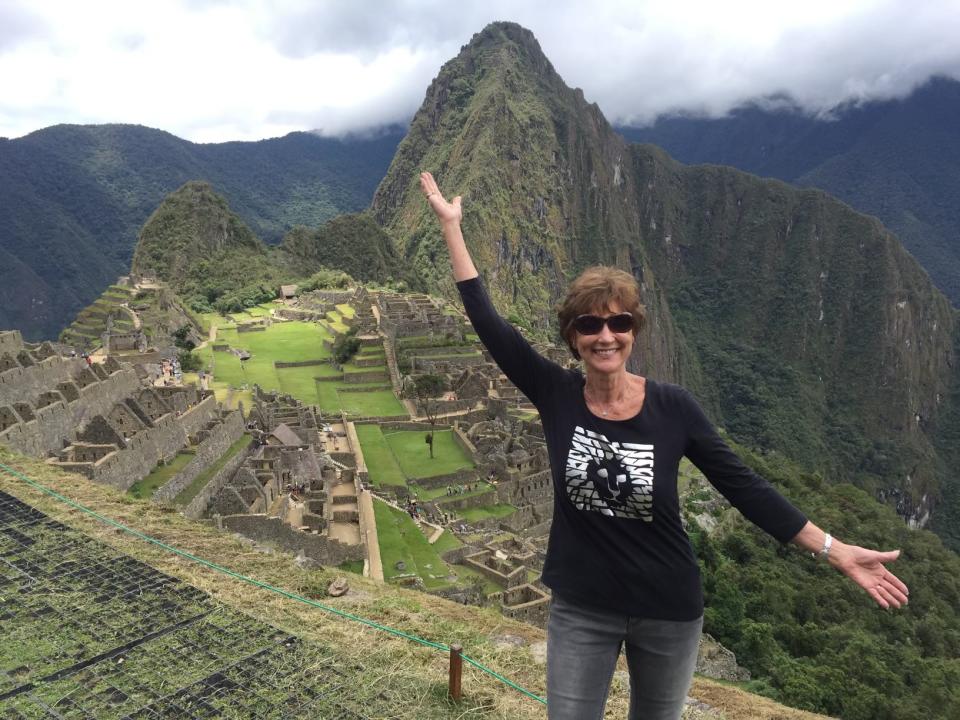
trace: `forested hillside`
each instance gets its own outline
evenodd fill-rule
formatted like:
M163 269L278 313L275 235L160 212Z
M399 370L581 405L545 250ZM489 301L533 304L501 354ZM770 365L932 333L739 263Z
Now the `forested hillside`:
M742 107L723 119L665 117L646 128L617 128L629 141L659 145L681 162L723 164L797 184L823 189L861 211L876 216L897 235L955 306L960 306L960 122L960 81L937 77L904 99L837 108L828 118L813 118L793 106L774 110L753 106Z
M366 207L392 156L403 131L395 128L378 137L336 140L305 133L256 142L196 145L159 130L130 125L62 126L48 128L14 140L0 139L0 327L20 329L28 339L54 338L72 317L128 268L140 228L168 193L190 180L206 180L221 194L256 235L274 244L294 225L316 226L337 215Z

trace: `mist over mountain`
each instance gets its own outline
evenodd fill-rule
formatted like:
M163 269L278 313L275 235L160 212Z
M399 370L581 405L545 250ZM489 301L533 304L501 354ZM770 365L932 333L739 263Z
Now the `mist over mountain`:
M659 145L681 162L730 165L758 175L774 177L801 186L821 188L862 212L877 216L900 239L956 307L960 305L960 122L960 81L940 77L931 80L904 99L837 108L827 119L817 119L789 106L773 110L756 105L740 108L722 120L664 116L647 128L617 128L629 141Z
M374 197L372 211L405 256L410 258L433 290L454 296L440 233L416 183L418 170L433 170L445 194L464 196L464 234L500 310L517 314L531 329L547 332L554 304L571 278L584 266L599 262L617 265L638 277L652 319L632 364L653 377L687 383L705 399L716 420L749 446L780 452L837 479L851 480L890 502L912 523L926 524L944 486L954 482L937 449L950 421L948 396L959 380L954 347L958 316L914 259L881 224L818 190L803 190L726 167L683 166L652 146L630 145L579 92L564 85L529 31L510 23L494 23L479 33L438 74Z
M365 209L404 131L395 127L378 134L330 140L307 132L256 142L195 144L155 129L125 125L79 126L60 125L13 140L0 139L0 326L19 329L30 339L55 337L74 315L129 267L139 230L166 195L190 180L205 180L226 197L232 207L256 235L273 244L295 225L316 226L342 213Z

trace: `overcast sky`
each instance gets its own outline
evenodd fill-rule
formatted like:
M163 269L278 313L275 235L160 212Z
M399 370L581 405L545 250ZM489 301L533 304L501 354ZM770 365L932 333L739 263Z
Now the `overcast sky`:
M498 0L454 3L431 0L273 0L85 0L0 0L0 136L15 137L57 123L136 123L163 129L193 141L253 140L311 128L335 135L409 120L441 65L489 21L512 20L530 28L567 84L582 88L612 122L642 124L664 112L721 115L740 103L786 93L811 112L822 112L844 101L903 96L934 73L960 78L960 0L735 0L696 2L689 0L597 0L593 2Z

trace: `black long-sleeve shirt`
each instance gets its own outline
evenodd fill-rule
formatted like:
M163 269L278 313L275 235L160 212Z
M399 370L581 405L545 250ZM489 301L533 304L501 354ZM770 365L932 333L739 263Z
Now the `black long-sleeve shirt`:
M539 410L545 433L554 487L554 515L542 580L550 589L567 599L632 615L671 620L694 620L703 613L703 599L698 566L680 518L677 477L680 459L686 455L743 515L783 543L793 538L806 523L806 517L762 478L753 472L727 447L690 393L681 387L647 379L644 404L637 415L624 421L597 417L587 408L583 393L585 378L581 371L565 369L538 354L519 332L497 314L479 278L457 283L467 313L479 337L505 374Z

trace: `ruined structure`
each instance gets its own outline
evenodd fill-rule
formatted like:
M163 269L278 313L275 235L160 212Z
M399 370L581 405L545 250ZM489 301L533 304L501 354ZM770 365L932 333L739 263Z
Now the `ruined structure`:
M123 490L149 474L157 465L171 461L183 448L195 448L208 465L216 461L205 444L211 438L217 438L216 447L234 442L244 431L238 414L221 412L212 393L198 390L194 387L155 388L142 385L134 368L109 356L105 362L88 364L84 359L60 355L50 343L35 345L25 344L17 331L0 333L0 442L25 455L47 458L51 464Z
M326 566L364 560L367 556L357 498L360 490L354 471L333 460L322 448L313 409L287 395L263 392L256 386L250 421L256 444L234 472L209 489L209 502L203 514L214 517L219 527L232 530L260 542L267 542Z

